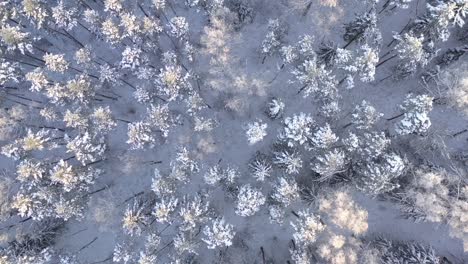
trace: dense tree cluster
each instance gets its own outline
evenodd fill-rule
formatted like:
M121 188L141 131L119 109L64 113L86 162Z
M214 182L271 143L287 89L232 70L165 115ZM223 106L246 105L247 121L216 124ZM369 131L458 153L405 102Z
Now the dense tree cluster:
M468 89L467 64L458 62L468 51L465 20L468 15L468 0L412 0L356 1L356 16L329 19L343 24L341 31L315 35L303 28L303 20L316 15L317 10L337 10L343 0L304 1L273 1L268 9L265 1L227 0L49 0L0 0L0 242L0 263L55 263L70 264L89 263L82 251L92 246L98 237L77 250L69 250L67 240L85 230L95 230L90 211L101 211L94 199L107 194L114 214L103 216L112 228L107 247L112 248L107 259L95 262L132 263L330 263L334 264L383 263L449 263L447 252L438 253L424 241L402 241L381 236L371 229L369 205L363 200L392 202L407 219L445 225L454 241L463 243L464 252L468 251L468 199L466 142L460 139L467 131L465 119L468 112ZM400 32L392 32L383 25L414 8L416 14ZM459 123L450 125L464 130L445 135L436 121L449 115ZM72 226L87 226L83 230L69 235ZM379 84L390 82L385 91L376 91ZM268 243L275 243L274 252L265 253ZM415 147L420 142L430 145L426 150Z

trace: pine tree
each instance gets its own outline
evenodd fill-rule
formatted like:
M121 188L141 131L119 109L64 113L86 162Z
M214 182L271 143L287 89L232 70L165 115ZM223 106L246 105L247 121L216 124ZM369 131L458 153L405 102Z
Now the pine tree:
M176 189L176 184L174 180L170 178L166 177L163 177L158 169L154 169L154 176L153 174L151 189L155 194L159 196L163 196L167 195L174 194Z
M46 53L43 57L46 66L49 71L63 73L69 68L69 63L65 60L64 55L65 54L52 54Z
M293 227L294 231L293 236L296 242L301 245L307 246L312 244L316 241L318 236L321 232L325 230L326 226L322 222L320 218L309 211L305 210L298 213L299 217L295 222L291 222L291 226Z
M352 115L352 123L354 123L358 129L369 129L384 115L381 113L377 112L377 110L365 100L363 100L360 104L355 107L353 112Z
M433 98L427 95L418 95L408 94L404 102L400 107L404 112L403 119L397 123L395 129L397 133L401 135L412 134L418 134L420 135L426 133L430 126L431 126L431 122L429 118L429 113L432 109L432 104Z
M121 262L125 263L129 263L133 260L134 256L132 255L133 251L132 253L127 247L127 244L117 244L114 248L112 256L112 261L115 262L119 263Z
M199 241L197 241L196 236L190 232L183 231L179 231L179 232L174 238L174 246L178 254L181 255L185 253L197 255L199 254L197 253ZM151 263L155 263L153 262L148 262Z
M73 153L77 160L81 162L83 166L90 162L95 162L101 159L103 159L106 148L106 144L104 142L103 138L95 136L90 135L90 133L86 132L85 133L78 135L74 138L69 140L66 145L67 151Z
M345 33L343 37L344 40L347 41L345 48L350 44L355 41L359 42L376 43L380 43L381 39L381 36L377 26L377 16L374 7L369 12L359 15L352 21L346 24L345 25Z
M124 8L123 5L122 0L104 0L104 11L119 13Z
M262 46L261 50L263 54L269 55L273 54L275 52L279 51L281 44L281 38L283 37L285 30L284 26L280 23L279 19L270 19L268 22L268 31L263 41L262 42Z
M376 195L394 190L400 186L397 180L403 173L406 167L404 159L394 153L390 153L382 156L380 161L374 161L367 163L359 164L356 169L356 174L355 183L358 189L371 194Z
M176 100L181 94L182 90L191 90L191 85L189 79L190 75L188 73L184 74L181 72L183 71L181 66L175 64L171 64L166 66L160 70L160 72L157 77L155 82L159 89L163 95L168 97L167 100L170 101Z
M166 198L163 197L159 202L156 202L152 213L155 217L157 222L164 223L171 222L173 217L173 215L179 203L178 204L178 199L172 196Z
M313 58L317 56L316 52L314 50L314 37L309 35L303 35L299 41L297 46L299 46L297 48L300 54L303 58L307 60L308 59Z
M113 118L112 113L109 107L108 106L104 107L99 107L95 108L91 116L92 122L93 122L93 126L96 130L100 132L107 133L114 129L117 125L115 120Z
M417 33L423 34L428 40L436 42L439 41L447 41L450 36L450 28L454 26L462 27L464 24L464 18L466 15L468 8L466 1L451 0L449 1L435 1L434 4L428 3L427 6L427 13L422 17L414 21L411 30Z
M372 47L366 44L360 47L359 54L352 63L342 68L348 71L354 75L356 74L360 76L360 80L363 82L370 82L374 81L375 77L376 67L379 61L378 50Z
M145 147L145 146L149 146L150 148L154 147L155 141L156 140L152 131L149 124L144 122L138 122L134 123L129 123L128 126L128 134L127 132L128 138L127 143L130 144L132 149L141 149Z
M235 234L234 230L233 225L229 224L225 222L224 218L218 218L212 222L212 226L206 226L203 231L205 238L201 238L207 245L208 249L214 249L218 247L227 247L232 245L232 239L234 238Z
M121 22L120 24L124 29L123 37L128 37L134 40L138 40L139 39L141 34L142 34L142 27L141 22L135 15L125 12L121 15Z
M296 50L294 46L288 45L289 46L285 46L281 47L280 52L282 58L284 62L285 63L290 64L294 62L298 59L298 55Z
M314 133L310 139L311 143L311 144L314 148L321 149L327 149L333 146L339 139L336 135L331 129L330 125L326 122L322 127L318 128L316 132Z
M248 123L246 129L246 134L249 144L252 145L259 142L263 140L263 138L267 135L266 131L267 125L266 123L262 123L264 122L260 119L256 121L251 123Z
M381 132L377 132L373 131L374 132L367 132L360 136L359 136L357 141L359 145L355 152L360 159L364 160L369 161L377 159L384 154L390 144L391 140L386 137L385 133Z
M286 173L291 174L297 174L302 167L303 166L303 162L298 152L294 151L291 151L286 150L277 152L274 153L275 157L272 163L276 164L285 169Z
M0 85L4 85L7 83L13 82L17 83L19 82L21 77L20 76L18 70L17 71L18 65L15 63L10 63L4 60L0 60Z
M398 42L394 49L396 50L398 57L400 61L397 67L398 71L397 75L402 77L406 77L412 75L419 67L423 67L427 65L431 59L435 56L437 52L434 48L434 43L432 42L425 43L423 35L418 38L411 34L405 33L403 36L395 35L394 37Z
M281 140L285 141L289 147L293 147L299 145L303 145L309 141L309 138L312 134L312 129L314 124L314 120L310 114L301 113L291 116L293 117L286 117L284 121L284 126L283 131L281 131L278 137Z
M107 18L101 25L101 32L105 37L108 42L114 45L118 44L123 38L123 37L118 26L118 25L115 24L111 18Z
M333 98L335 95L337 82L334 75L332 75L332 72L326 69L325 65L318 62L316 56L306 60L296 69L291 72L295 77L298 82L303 86L300 91L304 91L304 97L308 97L309 95L313 94L319 98Z
M132 48L128 47L123 51L122 55L122 59L120 63L121 67L124 69L128 68L132 70L139 68L142 63L142 59L143 59L141 56L142 50L138 48Z
M30 181L30 184L34 185L35 184L42 179L45 175L46 171L43 164L40 162L32 161L34 160L25 159L20 162L20 164L16 166L17 179L22 182L25 182Z
M129 236L135 236L133 235L139 236L142 232L144 227L148 221L148 217L144 214L144 209L145 204L138 200L133 203L132 207L128 206L125 212L122 222L123 228ZM115 252L114 252L114 259L116 256Z
M295 249L290 249L291 259L297 264L309 264L311 260L312 258L313 260L313 255L308 249L308 247L305 247L301 246Z
M184 231L194 230L197 225L205 222L208 218L209 202L205 202L198 194L192 200L188 200L186 196L180 210L179 214L182 220L182 224L180 228L183 232Z
M404 9L408 9L410 5L410 3L414 0L390 0L388 4L388 6Z
M42 28L43 25L46 21L49 16L49 13L45 6L45 4L40 0L23 0L22 3L23 8L22 11L27 18L30 19L33 24L38 28Z
M88 76L80 73L75 79L68 81L66 85L66 89L63 96L70 100L72 102L79 102L83 104L87 104L92 98L95 94L95 91Z
M63 1L59 1L57 5L58 6L53 7L52 10L52 17L54 20L57 27L68 31L72 29L76 26L77 26L76 13L77 12L75 8L69 6L65 6L64 2Z
M274 98L268 103L268 107L266 111L267 115L272 119L278 119L282 117L284 111L285 105L281 100L277 98Z
M29 33L22 32L20 26L14 27L8 25L4 25L0 30L0 35L1 43L6 46L8 52L13 52L19 50L23 55L27 51L31 53L33 52L33 48L29 38Z
M170 21L169 25L171 35L172 35L177 38L181 39L186 38L189 31L189 25L185 17L173 17Z
M272 167L270 163L265 159L258 157L258 158L253 161L253 162L249 164L249 167L253 176L257 181L261 181L261 182L267 179L270 175L272 171Z
M249 185L245 185L241 187L237 196L236 214L240 215L245 217L254 215L266 201L265 196L257 189L253 188Z
M321 239L320 243L317 250L316 250L319 257L324 260L328 263L333 264L339 264L344 263L355 264L360 263L358 259L358 254L360 250L361 245L359 240L353 237L349 236L340 235L335 233L329 230Z
M210 185L214 185L219 182L224 178L224 174L219 166L216 165L212 167L205 173L204 178L205 182Z
M332 223L342 229L342 233L346 234L361 235L366 233L368 229L368 212L357 204L349 192L345 190L339 190L329 194L327 194L319 199L318 203L319 205L319 211L323 217L326 217L328 223Z
M273 191L272 197L274 200L280 203L284 206L288 206L293 202L299 198L299 188L297 184L294 179L290 178L281 177L275 186L274 193Z
M410 262L417 263L440 264L440 257L436 255L435 251L431 247L427 247L421 244L413 242L396 242L385 239L380 237L375 240L372 244L382 253L381 262L386 264L395 263L405 263Z
M31 82L31 85L30 90L32 91L39 92L44 89L49 85L49 82L46 75L45 74L42 69L38 68L36 68L36 69L30 72L26 73L25 77L27 81Z
M346 157L344 152L337 149L327 152L323 155L317 157L315 162L312 163L312 170L313 170L320 175L320 178L317 180L322 182L328 180L336 174L345 171L347 162Z

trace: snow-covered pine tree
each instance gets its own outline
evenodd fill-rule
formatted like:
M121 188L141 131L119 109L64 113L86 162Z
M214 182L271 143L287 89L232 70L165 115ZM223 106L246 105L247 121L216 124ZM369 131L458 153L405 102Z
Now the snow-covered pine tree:
M253 162L252 161L249 165L252 175L257 181L261 181L261 182L267 179L270 175L272 171L272 166L268 160L260 155L258 155Z
M268 125L261 120L259 118L258 120L251 123L248 123L246 127L246 133L247 139L250 145L252 145L259 142L263 140L263 139L267 134L266 130Z
M280 52L280 54L285 64L290 64L294 62L298 59L298 55L296 50L294 46L288 45L286 46L281 47Z
M49 84L48 78L47 77L43 70L39 68L37 68L32 71L26 73L25 78L27 81L31 82L31 85L30 90L33 91L38 92L46 88Z
M279 166L280 167L285 169L286 173L291 174L298 174L303 165L303 162L301 157L299 153L293 150L282 150L284 151L279 151L274 153L274 158L273 163Z
M141 66L143 62L142 62L144 58L142 56L142 50L138 48L134 48L128 47L122 52L122 59L120 63L120 66L124 69L128 68L132 70L136 70L137 69Z
M122 220L122 226L126 233L132 236L136 235L137 236L141 235L143 228L149 221L148 217L145 213L145 208L146 204L139 200L135 200L132 206L129 205L126 210L124 216Z
M352 74L350 77L355 75L359 75L361 82L370 82L374 81L375 77L376 67L379 61L378 49L374 48L370 46L367 43L361 46L357 56L352 62L341 67Z
M381 42L381 35L379 30L377 26L377 17L376 12L374 7L371 10L363 14L357 15L354 20L346 24L345 25L345 33L343 36L343 38L347 43L344 48L345 48L355 41L358 42L374 43L377 44Z
M44 2L40 0L23 0L22 3L22 12L26 17L26 18L30 19L30 22L38 28L40 29L46 21L47 19L50 15L49 13Z
M266 113L271 119L278 119L282 117L284 111L285 105L280 99L276 98L272 98L270 102L268 103Z
M4 85L7 83L17 83L23 78L19 75L18 66L20 66L16 63L11 63L1 59L0 62L0 85Z
M175 211L179 205L178 200L178 199L173 196L168 196L170 197L164 197L159 200L161 201L156 202L152 213L155 217L157 222L164 223L171 222L174 216Z
M380 237L374 240L371 244L381 252L380 261L383 263L400 263L410 261L417 263L437 264L441 263L440 258L435 252L434 249L415 242L403 242L393 241Z
M73 153L77 160L81 162L84 167L88 163L97 161L104 158L104 153L106 149L106 145L103 138L98 136L94 136L90 134L87 130L85 133L78 135L72 139L68 139L66 147L69 154L69 152Z
M2 46L6 46L6 51L12 53L17 50L24 54L27 52L33 53L33 47L29 36L30 34L26 32L22 32L20 26L13 27L9 25L5 25L0 28L0 38Z
M57 5L53 7L52 8L52 17L57 27L63 29L67 31L72 30L76 25L77 27L77 18L76 20L77 14L76 16L77 10L72 6L65 6L65 3L61 0L57 3Z
M289 147L292 147L305 144L309 141L309 137L313 134L312 133L313 126L315 122L310 114L302 113L293 115L292 117L286 117L284 121L284 126L283 130L279 133L278 138L286 142Z
M336 95L336 86L338 83L330 70L327 70L325 64L321 64L317 61L317 57L313 56L305 61L295 69L292 72L296 79L298 83L302 85L302 86L299 92L304 92L304 97L307 97L313 94L315 96L319 98L334 98Z
M319 127L311 137L310 139L312 147L318 149L327 149L333 146L339 139L333 131L328 123L325 123L323 126Z
M203 200L203 199L200 195L196 195L191 201L186 197L185 197L180 209L179 214L181 218L182 222L180 229L184 231L194 230L197 225L203 223L208 219L209 207L209 202Z
M319 181L321 182L326 181L333 177L336 173L345 172L347 163L346 156L344 152L337 149L329 151L324 154L320 156L316 157L312 164L312 170L320 175Z
M224 174L220 166L216 165L212 167L205 173L204 178L205 182L210 185L214 185L219 182L224 178Z
M254 188L247 184L241 187L237 196L236 214L240 215L245 217L254 215L256 212L260 210L261 206L266 202L266 198L258 189Z
M404 102L400 107L404 112L403 119L395 124L395 129L398 134L403 135L412 134L416 134L420 135L425 134L431 125L431 122L429 118L429 112L432 110L433 98L427 95L418 95L408 94Z
M409 76L415 73L419 67L423 67L427 65L431 59L435 56L437 52L434 47L434 42L425 42L423 36L417 37L410 33L406 33L402 35L395 35L393 38L397 40L397 44L394 48L400 60L399 64L397 66L397 74L396 72L398 78L404 78Z
M148 123L139 121L141 122L131 123L129 123L128 126L128 134L127 132L128 138L127 143L130 144L132 149L142 149L146 146L149 146L150 148L154 147L154 146L156 139L152 130L151 131L151 127Z
M104 11L113 12L117 13L117 14L123 10L124 8L123 4L123 0L104 0Z
M356 128L361 129L370 129L383 115L384 114L378 112L374 107L367 102L368 101L363 100L360 104L355 107L352 114L352 123L356 125Z
M342 189L330 193L326 193L324 196L319 198L318 203L318 209L324 219L328 223L333 224L342 229L340 233L345 234L352 234L356 236L362 235L366 233L368 229L368 212L354 201L353 197L347 190Z
M224 218L219 218L212 221L212 225L204 227L203 233L206 237L201 239L206 243L209 249L214 249L220 247L227 247L232 245L232 241L235 235L235 231L234 230L233 225L229 224L225 222Z
M118 26L113 20L113 19L109 17L101 24L101 30L100 28L101 33L105 36L106 40L107 41L113 45L115 45L119 43L123 38L122 34Z
M189 31L189 25L185 17L172 17L168 26L169 26L171 35L179 39L187 38L187 35Z
M189 77L190 77L189 73L183 73L183 68L175 63L164 66L166 67L160 69L160 72L155 80L155 83L162 94L167 97L167 101L172 101L176 100L180 95L181 97L181 92L185 90L191 90L191 85L189 81Z
M156 195L161 196L171 195L175 193L176 189L176 183L174 179L168 177L164 177L160 172L158 169L155 169L153 175L154 173L152 181L151 188L151 189Z
M288 206L293 202L299 198L299 188L296 182L293 178L281 177L280 177L277 183L274 188L274 193L273 191L272 197L274 200L287 207Z
M305 210L298 212L298 218L295 222L291 222L291 226L293 227L294 231L293 236L296 244L307 246L315 243L320 233L325 230L326 226L327 225L323 224L319 216L315 215L308 210Z
M95 108L91 116L91 119L93 124L93 128L100 132L104 133L105 134L109 132L115 128L117 124L112 115L112 113L109 107L109 106L104 107L100 106L100 107Z
M46 53L43 57L47 69L53 72L65 73L64 72L69 69L69 64L65 59L64 54L54 54Z
M310 35L303 35L300 40L299 40L297 45L297 49L303 60L304 59L305 60L316 57L317 55L314 49L314 37Z
M376 195L392 191L400 186L397 180L403 173L406 167L405 160L395 153L389 153L382 156L379 161L373 161L366 163L359 164L355 169L356 176L354 181L358 189L371 194Z
M361 160L365 160L369 161L377 159L383 154L384 154L391 142L387 137L384 132L378 132L373 131L369 132L366 132L360 136L357 136L357 141L356 138L351 138L352 142L347 143L358 143L359 147L355 149L355 153L359 158Z
M388 7L390 7L390 9L396 8L407 9L408 9L410 5L413 0L392 0L388 1Z
M266 35L263 41L262 42L261 52L267 56L279 51L281 44L281 40L285 32L285 26L278 20L280 19L270 19L268 22L268 30Z

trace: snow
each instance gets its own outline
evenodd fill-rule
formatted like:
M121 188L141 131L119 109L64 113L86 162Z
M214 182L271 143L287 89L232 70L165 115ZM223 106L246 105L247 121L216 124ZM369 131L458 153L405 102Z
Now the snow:
M434 61L420 63L414 75L402 80L389 79L400 57L378 65L395 46L388 45L409 20L426 12L426 1L391 1L385 12L377 13L376 24L382 35L381 41L374 31L366 33L370 45L353 42L345 49L343 25L369 9L369 1L310 1L298 0L284 1L278 0L224 1L227 8L243 10L238 13L216 7L221 1L123 1L119 0L83 1L100 13L96 16L104 28L78 17L79 25L71 18L88 8L75 3L77 9L62 9L61 1L27 1L24 18L35 18L35 25L22 18L24 26L3 27L0 33L6 56L38 64L41 68L21 64L23 71L19 83L10 68L14 63L2 61L0 73L2 105L9 119L0 118L0 126L19 127L1 136L0 166L5 172L0 177L14 182L1 197L15 202L10 215L0 218L1 247L22 231L30 231L37 219L19 222L32 215L30 198L22 195L30 183L46 179L66 193L86 198L82 208L69 214L65 208L77 209L63 200L54 205L60 218L67 220L51 248L59 254L74 254L80 263L111 262L117 245L132 254L132 263L145 259L149 263L167 263L179 253L201 263L266 263L284 263L308 254L301 247L291 256L293 238L297 244L331 243L332 237L351 239L344 230L333 229L337 236L329 235L326 212L319 212L316 205L326 195L345 189L349 194L350 203L367 211L367 230L356 238L367 241L379 235L395 241L414 241L432 246L437 254L455 263L468 263L462 239L451 236L446 222L416 222L403 218L399 205L383 196L366 195L353 182L363 175L349 175L348 164L357 161L374 166L369 174L381 170L386 178L371 188L387 191L408 183L413 167L428 164L462 172L462 183L466 184L466 164L454 158L467 148L466 134L449 136L466 128L466 114L449 104L437 104L433 99L441 96L434 85L426 87L419 81L421 73L434 66ZM315 54L323 40L337 43L337 70L326 67ZM455 38L464 18L458 14L447 42L436 42L441 51L464 44ZM151 33L142 38L144 13L159 18ZM410 50L425 39L415 35L408 52L422 60L429 59L421 49ZM52 25L64 28L87 48L62 35L44 31ZM27 105L27 118L14 119L15 100ZM317 188L313 202L299 198L308 187ZM410 103L409 93L416 95L427 94L419 108ZM19 43L4 42L5 33L15 36ZM101 40L85 28L102 31ZM86 190L75 190L76 181L82 181ZM85 167L98 169L103 174L79 170ZM45 16L44 9L55 9L53 16ZM157 45L139 45L159 38ZM38 59L26 58L30 48ZM375 10L380 11L386 1L379 1ZM66 133L45 127L64 128ZM48 52L42 52L31 46L29 42ZM57 170L66 170L60 179ZM344 87L353 81L352 90ZM36 100L29 101L10 94Z

